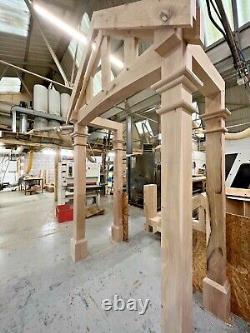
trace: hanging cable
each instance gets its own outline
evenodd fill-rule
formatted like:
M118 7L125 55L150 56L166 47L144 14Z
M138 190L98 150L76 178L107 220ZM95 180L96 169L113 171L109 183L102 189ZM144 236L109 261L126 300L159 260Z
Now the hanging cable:
M225 11L223 4L221 0L206 0L208 15L211 21L218 31L220 31L224 37L230 49L233 58L234 66L237 72L240 84L244 84L246 88L250 89L249 86L250 77L249 74L249 68L244 56L244 55L235 39L234 35L232 31ZM212 14L211 5L217 17L223 28L218 24Z

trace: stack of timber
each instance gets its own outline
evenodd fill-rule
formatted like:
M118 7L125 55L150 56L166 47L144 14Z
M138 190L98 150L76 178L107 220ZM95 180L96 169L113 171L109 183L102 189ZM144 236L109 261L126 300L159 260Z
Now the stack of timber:
M226 236L227 258L227 274L231 287L231 311L248 321L250 321L250 225L250 190L246 189L235 189L231 188L226 190L227 198L226 206L227 210L226 219ZM207 274L207 267L206 248L210 230L208 227L210 222L205 199L207 195L203 193L193 197L193 212L198 208L198 219L193 219L193 290L202 291L203 280ZM154 233L161 232L161 212L157 212L156 193L155 185L151 184L144 188L145 199L144 206L145 214L146 218L145 229Z
M106 212L105 211L104 209L97 206L89 206L88 208L87 206L85 213L85 217L88 218L98 215L102 215Z

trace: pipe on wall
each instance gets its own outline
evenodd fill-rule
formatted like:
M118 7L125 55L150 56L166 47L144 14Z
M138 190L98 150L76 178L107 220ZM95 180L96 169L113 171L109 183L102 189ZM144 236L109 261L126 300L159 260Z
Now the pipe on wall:
M250 127L240 132L234 133L226 133L225 135L225 139L228 140L237 140L246 138L250 137Z

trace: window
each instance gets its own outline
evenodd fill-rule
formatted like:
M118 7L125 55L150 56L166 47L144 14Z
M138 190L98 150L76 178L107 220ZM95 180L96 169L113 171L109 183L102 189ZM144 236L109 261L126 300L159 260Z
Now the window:
M194 126L198 128L203 126L202 125L202 124L199 112L198 103L196 101L192 103L193 108L197 111L192 113L192 117L193 125L196 125Z
M93 78L93 96L97 95L102 89L101 76L101 71L98 71Z
M207 7L206 0L200 0L200 5L203 15L204 19L205 31L205 45L208 46L214 43L220 39L224 37L223 36L219 30L214 26L210 19L208 15L208 11ZM225 11L232 29L234 29L233 18L233 13L231 0L223 0L223 3ZM215 21L221 28L222 26L212 6L211 7L211 13L214 18ZM244 1L246 0L241 0Z
M250 1L248 0L236 0L237 2L238 19L239 27L240 27L250 21Z
M26 37L28 33L28 29L29 21L30 16L29 11L24 1L25 0L0 0L0 31L12 34Z
M74 39L72 39L69 45L69 50L73 59L75 58L75 53L76 55L76 65L78 68L83 55L86 48L86 45L82 42L80 42ZM85 13L82 18L79 30L85 34L86 35L88 35L90 27L90 21L87 13Z
M0 82L0 93L7 93L11 94L18 93L20 92L21 84L21 82L19 78L11 77L3 77Z
M150 134L148 135L152 136L154 135L150 124L148 120L146 118L145 120L139 121L135 123L135 125L137 129L139 134L141 135L146 134Z

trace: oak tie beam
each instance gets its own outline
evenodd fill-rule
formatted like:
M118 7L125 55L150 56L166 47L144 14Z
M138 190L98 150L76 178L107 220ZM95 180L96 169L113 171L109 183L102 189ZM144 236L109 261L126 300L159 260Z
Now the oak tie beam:
M195 0L184 0L180 1L164 0L155 1L144 0L95 12L93 16L88 49L80 65L71 99L69 118L79 128L87 126L102 114L131 96L149 87L161 94L161 107L158 111L161 119L162 145L161 165L162 175L161 183L162 217L162 310L161 331L175 333L192 333L192 158L192 112L195 112L192 105L192 94L197 91L205 96L206 106L205 120L207 143L208 187L207 192L209 209L211 217L211 231L208 242L207 257L207 276L204 281L204 304L207 309L223 320L228 320L230 309L230 289L226 273L224 162L224 143L226 110L224 103L225 83L201 47L202 41L202 21ZM111 82L110 77L110 65L107 60L110 48L110 41L113 37L124 40L124 68ZM101 69L102 73L102 90L95 96L88 93L99 57L102 59ZM118 202L114 212L113 239L121 241L121 206ZM151 45L139 56L136 48L139 39L150 41ZM117 135L114 141L114 146L117 156L121 156L122 138ZM119 177L119 164L115 173L116 195L120 198L121 189ZM75 154L84 154L84 148L77 148Z

